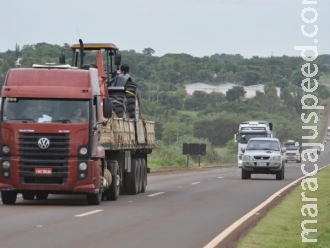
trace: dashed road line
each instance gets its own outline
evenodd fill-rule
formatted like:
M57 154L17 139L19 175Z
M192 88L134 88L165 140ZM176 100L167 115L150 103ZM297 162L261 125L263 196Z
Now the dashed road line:
M224 177L216 177L220 179Z
M88 212L82 214L76 215L74 216L77 217L82 217L93 214L103 211L104 210L96 210Z
M202 182L193 182L195 183L191 183L191 185L195 185L200 183Z
M155 194L148 195L148 197L152 197L162 194L166 193L164 192L159 192L157 193L153 193Z

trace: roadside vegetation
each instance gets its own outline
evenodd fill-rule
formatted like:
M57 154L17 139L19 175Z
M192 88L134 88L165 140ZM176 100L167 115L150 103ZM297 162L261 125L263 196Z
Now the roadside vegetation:
M304 191L300 185L295 189L277 206L270 211L239 243L237 248L257 248L261 247L268 248L275 248L279 247L288 248L328 248L330 245L330 214L329 210L330 200L330 189L328 183L330 175L330 166L317 173L313 178L317 178L318 189L314 191L310 191L307 187ZM318 223L310 223L305 225L305 228L310 229L317 229L317 233L311 231L304 236L308 239L317 239L317 242L302 242L302 238L301 236L302 230L301 223L305 220L316 220ZM301 209L304 204L316 204L318 212L316 217L309 217L307 208L305 210L306 217L302 215ZM303 202L301 194L305 192L306 197L318 199L314 202ZM310 215L315 214L314 210L310 209ZM310 187L311 188L315 187L312 183Z
M236 163L237 145L232 141L240 122L253 119L268 120L275 124L276 135L281 141L292 139L301 142L301 137L306 134L306 130L302 130L301 114L308 111L302 109L301 97L305 94L300 86L303 78L300 66L306 62L301 57L254 57L247 60L238 54L215 54L210 56L196 57L186 54L166 54L160 57L154 56L155 51L151 48L146 48L140 52L132 50L121 51L122 63L129 64L131 77L137 82L141 100L142 118L155 121L157 145L150 157L149 166L154 170L166 168L184 168L186 164L186 156L182 155L182 143L203 143L207 144L206 156L201 156L201 166L224 165ZM0 84L3 84L8 69L15 67L30 67L35 63L58 62L58 57L61 53L65 55L69 64L71 59L70 45L66 43L61 46L42 43L21 46L13 46L14 50L0 52ZM313 94L324 103L330 96L328 85L330 81L330 55L320 55L315 62L318 66L318 72L313 79L317 79L320 83L317 89ZM196 91L191 95L186 94L185 85L199 82L214 85L233 83L238 85L227 92L226 96L221 93L207 93L200 91ZM244 99L245 93L243 86L251 86L257 84L265 84L265 92L260 92L252 99ZM198 157L190 157L189 166L198 166ZM86 64L93 55L86 51ZM281 96L277 96L276 86L281 89ZM306 100L306 104L313 105L313 99ZM323 119L320 124L325 126Z

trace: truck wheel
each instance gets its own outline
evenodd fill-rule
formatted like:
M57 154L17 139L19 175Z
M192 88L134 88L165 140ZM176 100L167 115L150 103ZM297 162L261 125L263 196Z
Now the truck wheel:
M110 100L111 98L114 108L115 109L113 109L118 118L124 118L125 108L125 93L119 92L113 93L115 94L110 95Z
M22 194L22 198L25 200L34 200L35 196L35 194L31 192L23 192Z
M146 191L147 181L147 172L146 163L145 159L141 159L140 162L141 160L141 168L142 174L141 178L142 184L141 193L144 193Z
M11 204L9 205L15 204L17 197L17 192L15 191L1 191L1 195L2 203L6 205L7 205Z
M108 200L115 201L117 200L120 193L120 178L119 169L116 165L115 169L114 173L115 173L112 177L112 181L110 187L103 193L107 201Z
M250 172L243 169L241 169L241 178L244 179L250 179L251 177L251 173Z
M90 193L86 195L86 198L88 205L100 205L100 202L101 204L103 194L102 193L101 182L102 172L102 168L100 168L100 175L99 192L97 193Z
M276 180L283 180L284 178L284 165L283 165L281 170L276 173Z
M138 193L141 193L142 187L143 174L142 167L141 159L136 159L138 160L139 174L139 178L138 189Z
M131 162L131 172L127 173L126 179L127 193L131 195L137 195L139 192L139 170L139 164L137 159L132 159Z
M41 192L37 192L39 193L36 193L36 199L39 200L47 200L48 196L48 193Z

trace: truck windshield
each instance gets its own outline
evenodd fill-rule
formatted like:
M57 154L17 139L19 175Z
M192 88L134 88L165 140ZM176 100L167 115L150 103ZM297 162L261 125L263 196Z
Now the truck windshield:
M247 144L247 143L251 138L260 137L267 137L267 133L263 132L261 133L240 133L239 136L239 143L243 144Z
M7 122L20 121L24 122L45 123L61 122L64 123L88 123L89 117L89 100L84 100L40 99L12 98L7 98L2 102L4 103L2 116L3 120Z

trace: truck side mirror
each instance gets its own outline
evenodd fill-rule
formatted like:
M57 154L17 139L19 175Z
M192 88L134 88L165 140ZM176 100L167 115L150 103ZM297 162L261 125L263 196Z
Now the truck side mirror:
M245 148L241 148L242 153L246 152L245 151Z
M116 54L115 57L115 65L119 66L121 63L121 55L120 54Z
M103 114L104 118L108 118L107 119L111 117L112 116L113 106L111 101L110 98L107 97L103 99Z
M281 149L282 153L285 153L286 151L286 147L282 147Z

